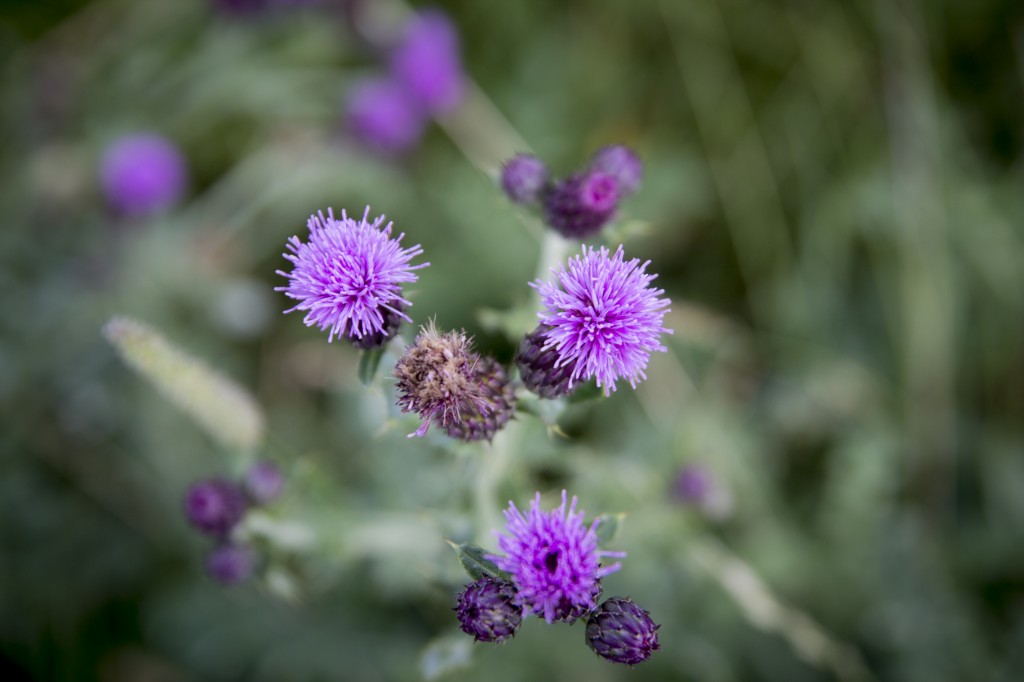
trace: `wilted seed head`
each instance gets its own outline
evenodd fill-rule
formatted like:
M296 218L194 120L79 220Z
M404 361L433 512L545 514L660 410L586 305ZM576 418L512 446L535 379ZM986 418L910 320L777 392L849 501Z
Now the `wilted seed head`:
M595 235L614 215L619 198L617 180L612 176L599 170L592 170L585 173L573 175L556 183L544 197L545 220L550 226L565 237L579 239Z
M528 154L519 154L505 163L502 169L501 180L502 188L512 202L529 205L537 203L549 181L549 173L545 164L538 157Z
M186 518L193 526L202 532L217 536L224 536L238 524L245 512L245 498L240 488L234 482L218 478L199 481L190 486L185 495L183 505Z
M489 414L492 408L484 393L478 374L478 356L471 351L471 340L462 332L437 333L435 325L431 323L421 329L413 344L407 347L395 366L394 375L397 381L398 404L403 412L416 412L422 419L421 425L411 436L424 436L433 421L443 428L461 421L464 414L475 412L484 415Z
M475 641L500 643L514 636L522 622L523 608L515 604L516 589L510 582L485 576L468 586L458 597L458 603L455 609L462 631L475 637Z
M462 410L460 419L449 423L444 427L447 434L451 437L467 441L491 440L496 433L509 421L515 410L515 394L505 369L494 358L484 357L477 362L477 381L482 399L488 406L486 410L481 410L472 405Z
M619 198L623 199L631 195L639 188L643 175L643 165L638 156L630 149L623 145L612 145L598 150L592 158L590 166L591 170L601 171L613 177L617 181Z
M211 578L223 584L236 584L244 581L251 576L255 563L255 555L249 547L231 544L223 544L213 549L207 557L206 564L207 571Z
M571 382L573 367L569 364L559 364L560 357L553 347L546 347L547 333L552 327L545 325L541 325L523 337L516 357L516 361L522 382L528 390L543 398L551 399L570 393L574 388Z
M643 662L649 658L652 653L660 648L657 631L660 626L654 623L647 611L639 607L628 598L612 597L601 604L590 616L587 623L585 635L588 646L599 655L610 661L632 665Z

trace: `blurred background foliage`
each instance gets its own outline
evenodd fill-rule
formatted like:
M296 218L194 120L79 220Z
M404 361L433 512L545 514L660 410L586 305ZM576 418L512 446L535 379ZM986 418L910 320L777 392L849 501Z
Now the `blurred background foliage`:
M214 12L204 1L7 1L0 5L0 216L0 410L0 673L7 680L301 680L468 679L895 680L1021 680L1024 673L1024 6L1014 0L791 0L438 2L462 30L465 69L481 90L474 107L432 127L419 149L401 159L378 159L346 140L339 115L347 85L376 68L373 55L332 3L242 17ZM648 166L644 188L627 206L626 253L647 260L672 299L670 352L653 358L647 383L563 413L558 437L525 415L488 449L454 448L440 438L407 441L411 420L395 417L388 391L356 381L357 353L279 313L283 242L325 206L386 213L432 263L415 287L413 319L468 329L482 347L508 360L516 345L480 313L529 304L542 233L471 160L500 116L561 175L603 144L620 141L636 147ZM581 627L548 627L532 618L506 646L468 645L449 610L465 578L443 537L488 545L504 504L564 486L579 495L587 513L626 512L615 546L630 553L623 570L606 580L606 594L629 594L661 623L662 650L636 669L618 669L585 649ZM317 544L296 559L305 597L289 603L270 580L225 590L202 574L203 546L180 517L181 491L196 477L237 472L251 454L226 452L119 362L99 330L116 313L133 314L252 390L267 414L269 438L259 454L278 460L289 476L288 493L274 513L314 528ZM146 222L119 219L103 204L95 169L107 143L135 130L157 130L182 146L192 174L188 197L176 210ZM670 495L676 473L685 462L706 466L733 501L730 514L710 519ZM369 0L387 15L401 9Z

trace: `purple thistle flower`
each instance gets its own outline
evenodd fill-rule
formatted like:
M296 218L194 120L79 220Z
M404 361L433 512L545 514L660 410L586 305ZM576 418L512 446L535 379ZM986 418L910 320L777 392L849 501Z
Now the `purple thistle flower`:
M223 536L232 530L241 520L245 512L245 498L239 486L232 482L224 479L214 478L199 481L190 486L185 495L183 503L185 517L195 528L210 535Z
M372 78L358 82L351 87L347 95L346 110L347 125L357 139L375 151L385 154L395 154L405 152L416 146L421 138L427 122L425 114L403 85L391 78Z
M414 271L430 264L410 265L411 259L423 253L419 245L403 249L400 244L404 234L391 238L392 222L380 229L386 217L380 215L371 224L367 219L369 212L368 206L361 221L352 220L343 209L339 221L329 208L327 218L321 212L308 218L309 240L303 244L296 235L289 239L284 257L295 264L292 273L276 272L290 280L289 285L275 288L300 303L284 312L306 311L305 324L329 331L329 342L336 336L357 340L365 336L387 331L387 316L395 313L407 322L412 320L402 311L412 304L402 297L401 284L418 280Z
M265 460L256 463L247 470L244 480L244 488L248 498L254 505L265 505L276 499L282 492L284 485L284 479L279 468L272 462Z
M208 554L206 562L206 569L211 578L223 584L236 584L244 581L250 577L253 571L255 563L255 554L250 548L238 545L224 544L215 548Z
M140 133L122 137L107 148L100 165L100 177L103 190L110 205L120 213L137 216L150 215L169 208L177 202L184 192L187 178L185 160L175 145L164 137L151 133Z
M423 109L434 114L442 114L452 111L461 102L464 92L464 83L457 30L447 16L436 10L429 10L419 14L408 23L400 43L395 48L391 57L391 69L396 79L402 83L408 92Z
M619 198L625 198L633 194L638 188L643 176L643 165L638 156L630 149L623 145L612 145L598 150L591 159L590 168L611 175L617 182L619 194Z
M457 605L455 609L462 631L473 636L476 641L500 643L514 636L521 623L523 612L522 607L514 603L516 592L515 586L506 581L485 576L470 585L459 595Z
M676 478L673 492L680 501L699 505L706 501L712 490L714 484L711 474L705 467L692 463L684 466L679 472Z
M549 173L546 165L538 157L527 154L518 154L503 165L501 177L501 184L504 191L512 202L529 205L534 204L538 201L549 180Z
M622 558L626 553L599 550L596 532L600 520L594 520L588 529L584 524L584 513L576 511L577 499L574 495L567 509L567 493L563 489L561 506L549 512L540 510L540 492L532 500L528 514L524 515L512 501L504 513L507 523L505 535L498 534L498 546L506 555L487 555L488 559L510 574L518 590L516 601L530 612L543 616L547 622L575 620L595 607L601 590L600 578L621 569L619 561L605 567L600 564L601 557Z
M635 665L648 659L652 653L660 648L657 632L660 626L654 623L648 612L627 598L613 597L602 603L589 617L585 633L587 645L597 654L608 660L629 665Z
M573 175L556 183L544 197L545 220L552 228L565 237L580 239L594 235L612 218L616 210L619 197L618 183L613 176L599 170L591 170L586 173Z
M637 381L646 378L644 371L652 352L668 350L659 342L661 333L673 333L661 325L671 301L660 297L665 291L648 286L658 276L644 272L650 261L641 264L637 258L625 262L621 244L613 255L603 246L599 251L584 245L582 254L569 259L568 269L552 270L559 283L537 281L530 284L539 292L545 309L538 316L542 324L550 326L544 348L553 348L560 357L554 366L572 365L570 384L594 377L607 396L616 389L616 380L625 379L635 388Z

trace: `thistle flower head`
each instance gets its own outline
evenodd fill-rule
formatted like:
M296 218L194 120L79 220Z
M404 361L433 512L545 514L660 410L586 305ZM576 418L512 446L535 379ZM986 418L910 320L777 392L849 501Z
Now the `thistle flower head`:
M103 191L110 205L121 213L138 216L153 214L171 207L184 193L187 177L185 160L175 145L164 137L151 133L140 133L122 137L114 142L105 152L100 167L100 177Z
M462 332L439 333L431 322L421 329L413 344L407 347L397 362L394 370L399 406L404 412L415 412L423 419L414 436L424 436L432 422L444 428L460 422L465 414L472 413L488 416L492 408L483 391L478 368L479 358L471 349L471 340Z
M544 348L553 348L559 357L554 367L571 366L570 385L579 380L595 377L607 396L616 389L616 381L625 378L634 388L638 380L647 378L644 372L652 352L666 350L659 340L662 333L672 333L661 325L671 301L660 297L665 291L649 286L656 276L645 272L649 261L641 264L637 258L625 262L621 245L613 255L604 246L598 250L584 246L581 254L569 259L567 267L555 272L557 283L538 281L531 284L540 294L544 308L539 317L542 324L550 326Z
M519 369L520 378L526 388L541 397L549 400L572 392L571 379L573 368L570 364L558 364L560 357L552 347L547 345L547 334L552 328L546 325L539 325L536 329L525 335L520 344L516 357L516 363Z
M245 546L230 544L224 544L216 547L208 554L206 562L206 569L211 578L223 584L234 584L242 582L249 578L252 573L255 563L255 556L252 550Z
M464 91L464 78L461 64L458 32L447 16L436 10L428 10L420 13L407 24L400 43L395 48L391 57L391 70L395 77L407 90L410 95L422 108L431 113L447 113L459 105Z
M427 120L421 109L402 84L393 79L376 77L357 82L347 91L345 116L348 128L357 139L372 150L384 154L396 154L410 150L418 144L426 125Z
M528 154L518 154L503 165L500 181L503 189L511 201L522 204L533 204L538 201L549 180L549 173L546 165L538 157Z
M295 265L291 273L276 271L290 280L287 286L275 288L300 303L284 312L305 311L305 325L329 331L329 342L334 336L345 337L356 342L374 334L389 334L388 315L397 315L406 322L412 320L402 311L412 304L402 297L401 284L417 281L415 271L429 264L410 265L411 260L423 252L419 245L403 249L400 244L404 234L391 238L392 222L382 227L384 216L377 217L371 224L367 219L370 210L368 206L361 221L352 220L342 209L340 221L329 208L327 218L321 212L310 217L308 243L294 236L288 242L285 257Z
M591 159L590 168L607 174L613 177L617 182L619 198L625 198L631 195L639 188L643 175L643 165L638 156L630 149L623 145L611 145L598 150Z
M584 525L584 513L576 511L577 499L574 495L567 508L567 493L563 489L561 506L547 512L540 509L540 492L531 502L529 512L525 515L511 502L504 514L507 522L505 534L498 534L498 546L504 555L488 555L488 559L510 574L517 589L516 603L523 605L527 611L542 616L549 622L575 620L595 607L601 590L600 578L621 568L619 561L604 567L600 562L603 557L622 558L626 553L599 550L596 530L600 520L596 520L588 527Z
M544 196L544 209L546 222L564 237L580 239L595 235L612 218L616 210L619 197L618 183L613 176L600 170L591 170L584 173L573 175L556 183Z
M627 598L613 597L602 603L590 616L587 623L585 635L588 646L599 655L608 660L615 662L632 665L646 661L655 650L660 648L657 631L660 626L654 623L648 612L637 605Z
M240 522L245 512L245 497L237 484L224 479L214 478L199 481L190 486L185 495L183 503L185 517L193 526L202 532L217 536L224 536Z
M474 637L476 641L500 643L514 636L521 624L523 608L515 603L516 588L510 582L485 576L470 585L459 595L457 605L455 609L462 631Z

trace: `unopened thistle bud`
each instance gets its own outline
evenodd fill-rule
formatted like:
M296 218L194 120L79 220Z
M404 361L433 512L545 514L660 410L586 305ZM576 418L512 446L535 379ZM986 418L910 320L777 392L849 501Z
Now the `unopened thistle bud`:
M224 536L234 528L245 514L245 498L240 488L234 483L225 479L215 478L195 482L186 492L183 503L185 516L189 523L202 532L217 536Z
M411 436L424 436L433 422L459 438L476 433L482 433L482 419L493 416L495 431L508 417L494 417L493 412L503 404L504 388L496 391L492 365L482 362L478 355L472 351L470 339L462 332L438 333L432 322L422 329L412 345L407 347L395 366L394 375L397 381L398 405L405 412L416 412L422 419L421 425ZM477 422L477 426L462 424L465 419Z
M552 346L547 346L547 333L552 327L545 325L540 325L522 339L516 358L521 380L528 390L543 398L551 399L570 393L574 387L571 382L573 367L570 363L560 363L560 356Z
M535 156L527 154L519 154L505 163L502 169L501 182L502 187L509 199L516 203L527 205L536 204L540 199L543 192L548 184L549 173L545 163Z
M623 199L635 193L641 182L643 175L643 165L638 156L630 149L623 145L615 145L602 148L593 155L590 165L590 169L602 172L612 176L617 181L619 199Z
M236 584L244 581L250 577L253 571L255 563L255 555L251 549L244 546L229 544L224 544L213 549L207 557L206 564L207 571L211 578L223 584Z
M595 235L612 217L616 210L619 197L618 182L612 175L598 170L591 170L585 173L573 175L556 183L544 198L545 219L548 224L559 233L567 238L582 239Z
M632 665L643 662L649 658L652 652L660 648L657 631L660 626L654 623L648 612L635 604L629 598L611 597L592 612L588 620L585 633L587 645L600 656L610 661Z
M462 631L474 637L476 641L500 643L514 636L522 621L523 607L515 604L516 589L510 582L485 576L468 586L458 598L458 603L455 609Z
M444 427L447 434L451 437L467 441L491 440L496 433L509 421L515 410L515 394L510 384L506 370L495 360L486 356L479 360L477 366L477 378L482 398L488 409L478 409L472 405L461 412L461 419L449 423Z
M284 485L284 479L279 468L274 463L265 460L256 463L246 472L244 483L245 493L250 502L255 505L265 505L276 499L282 492Z

